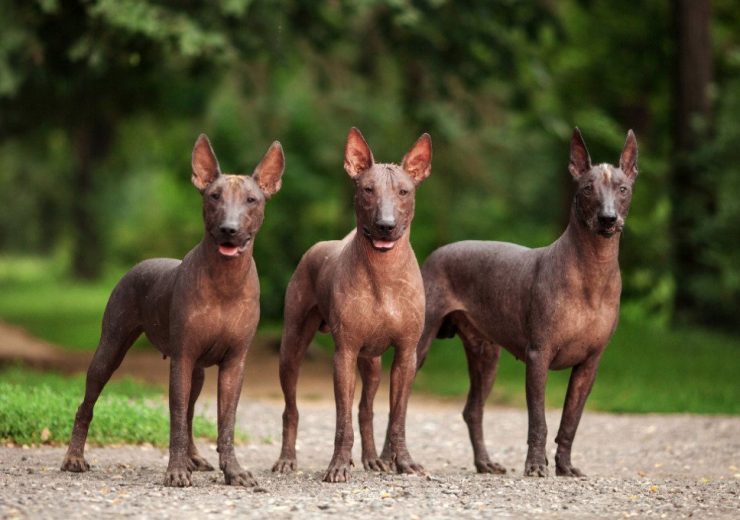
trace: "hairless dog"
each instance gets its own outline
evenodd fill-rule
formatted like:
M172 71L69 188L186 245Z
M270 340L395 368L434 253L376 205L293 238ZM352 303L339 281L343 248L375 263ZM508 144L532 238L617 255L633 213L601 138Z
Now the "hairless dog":
M411 459L405 442L405 419L407 403L416 367L416 346L422 331L424 316L424 288L418 264L409 242L410 226L413 217L415 189L431 172L431 138L426 134L422 135L403 160L401 165L375 163L370 149L359 131L353 127L349 133L346 145L344 167L355 183L354 205L358 227L342 240L316 243L302 258L288 286L286 294L284 330L280 350L280 380L286 403L283 419L282 452L272 471L288 472L296 469L296 441L298 418L296 391L299 367L308 346L316 331L331 332L335 343L334 366L334 385L336 405L336 430L334 454L324 478L328 482L344 482L349 479L353 438L351 411L355 386L355 371L358 364L363 385L360 413L363 464L366 469L387 470L393 468L402 473L422 472L423 468ZM380 378L380 356L391 345L396 347L391 373L391 391L390 414L386 441L381 457L377 456L373 434L372 403Z
M456 332L462 340L468 361L470 388L463 415L468 427L477 471L485 473L505 473L504 467L491 461L484 443L482 427L483 406L494 382L501 346L526 363L526 395L529 419L528 448L524 474L532 476L547 476L545 404L545 389L548 369L572 368L559 431L556 438L556 475L581 476L581 472L571 464L571 448L587 397L590 392L601 356L617 325L620 303L621 281L618 259L619 240L631 202L633 185L637 175L637 146L634 134L629 131L617 168L606 163L593 166L580 132L576 128L572 136L569 169L577 185L567 229L552 245L536 249L498 242L464 241L441 247L430 256L422 268L427 302L425 329L418 346L418 365L422 365L434 337L452 337Z
M241 468L236 459L233 446L235 414L242 386L246 354L254 336L259 317L259 280L252 255L254 238L263 221L265 201L279 190L284 166L283 150L277 141L273 143L251 177L221 174L218 162L206 136L202 134L196 142L192 155L192 182L202 195L205 236L181 261L173 259L152 259L141 262L125 275L114 289L104 312L101 338L87 373L85 397L77 412L69 447L61 469L76 472L86 471L90 468L83 455L88 429L93 416L93 408L103 388L133 343L142 332L164 356L171 358L169 394L170 416L170 455L164 485L182 487L192 485L191 474L193 470L214 470L198 452L192 437L193 408L204 383L204 367L218 364L218 448L220 463L227 484L246 486L256 484L251 474Z

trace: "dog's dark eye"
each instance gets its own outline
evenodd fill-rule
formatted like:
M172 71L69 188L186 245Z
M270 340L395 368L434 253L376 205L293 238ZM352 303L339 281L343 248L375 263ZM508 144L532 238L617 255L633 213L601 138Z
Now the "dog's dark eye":
M628 190L627 187L623 186L622 185L619 189L620 193L622 194L626 194Z
M401 196L405 196L409 193L408 190L404 189L402 189L398 191Z
M591 194L593 190L593 186L589 184L589 185L584 186L583 190L584 194L589 195Z
M210 194L210 198L213 200L219 200L220 198L220 193L216 192L214 192Z
M256 198L252 196L248 196L247 199L247 203L251 203L249 204L256 202Z
M367 186L363 188L365 193L373 193L373 187L369 186Z

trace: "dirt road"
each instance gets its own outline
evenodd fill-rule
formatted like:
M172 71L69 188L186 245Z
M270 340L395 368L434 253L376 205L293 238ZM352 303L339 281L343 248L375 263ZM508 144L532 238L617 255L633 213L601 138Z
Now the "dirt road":
M243 465L255 473L260 487L240 490L225 486L220 472L195 474L193 489L172 489L161 486L167 462L166 450L134 446L90 448L87 455L93 471L85 474L69 474L58 471L65 448L0 448L0 518L67 518L111 516L201 518L225 515L258 518L326 517L369 518L476 518L509 517L587 518L660 517L736 518L740 516L740 418L675 415L621 415L586 412L574 448L574 463L589 476L582 479L522 477L526 446L526 411L488 406L485 419L486 437L493 458L509 469L507 476L476 475L466 429L461 417L462 401L437 401L430 397L412 396L408 421L408 437L411 454L428 469L428 476L377 475L356 467L349 484L325 484L320 481L332 453L334 414L328 360L317 353L305 368L300 384L299 473L283 476L269 471L279 452L282 406L278 399L274 356L267 347L253 356L238 419L239 427L250 434L251 442L236 449ZM388 409L386 399L380 396L376 408L376 439L381 442ZM550 457L560 412L548 413ZM215 466L218 460L214 445L201 444L202 451ZM141 359L128 362L148 367L162 360L136 353ZM215 415L214 398L205 396L201 405L207 414ZM355 462L359 463L359 433L356 437Z

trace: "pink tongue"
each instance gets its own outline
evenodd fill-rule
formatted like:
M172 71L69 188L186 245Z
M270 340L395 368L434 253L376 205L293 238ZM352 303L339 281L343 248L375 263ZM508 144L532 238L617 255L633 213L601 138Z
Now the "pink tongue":
M390 249L394 247L395 243L395 242L391 241L373 240L373 244L375 248L382 249Z
M234 246L220 245L219 247L219 251L222 255L227 256L236 256L238 253L238 247Z

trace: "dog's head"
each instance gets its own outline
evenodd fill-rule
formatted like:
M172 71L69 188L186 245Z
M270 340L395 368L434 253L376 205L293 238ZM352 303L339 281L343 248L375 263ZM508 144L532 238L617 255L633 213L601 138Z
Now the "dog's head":
M201 134L196 141L192 154L192 183L203 195L203 214L206 231L213 239L223 257L232 258L240 256L248 249L263 221L265 204L268 199L280 189L285 160L282 148L278 140L273 143L251 176L241 175L222 174L216 157L206 135Z
M577 184L577 188L574 201L577 218L591 231L607 238L614 236L622 231L631 204L633 187L637 174L637 145L635 135L630 129L617 167L604 163L593 166L580 130L575 128L572 136L569 169Z
M356 184L354 202L357 221L358 233L362 233L375 250L383 252L391 250L409 227L414 215L415 199L415 191L418 185L430 175L432 151L430 136L426 133L421 136L403 159L400 165L388 163L375 163L370 148L358 129L352 128L349 133L345 149L344 168Z

